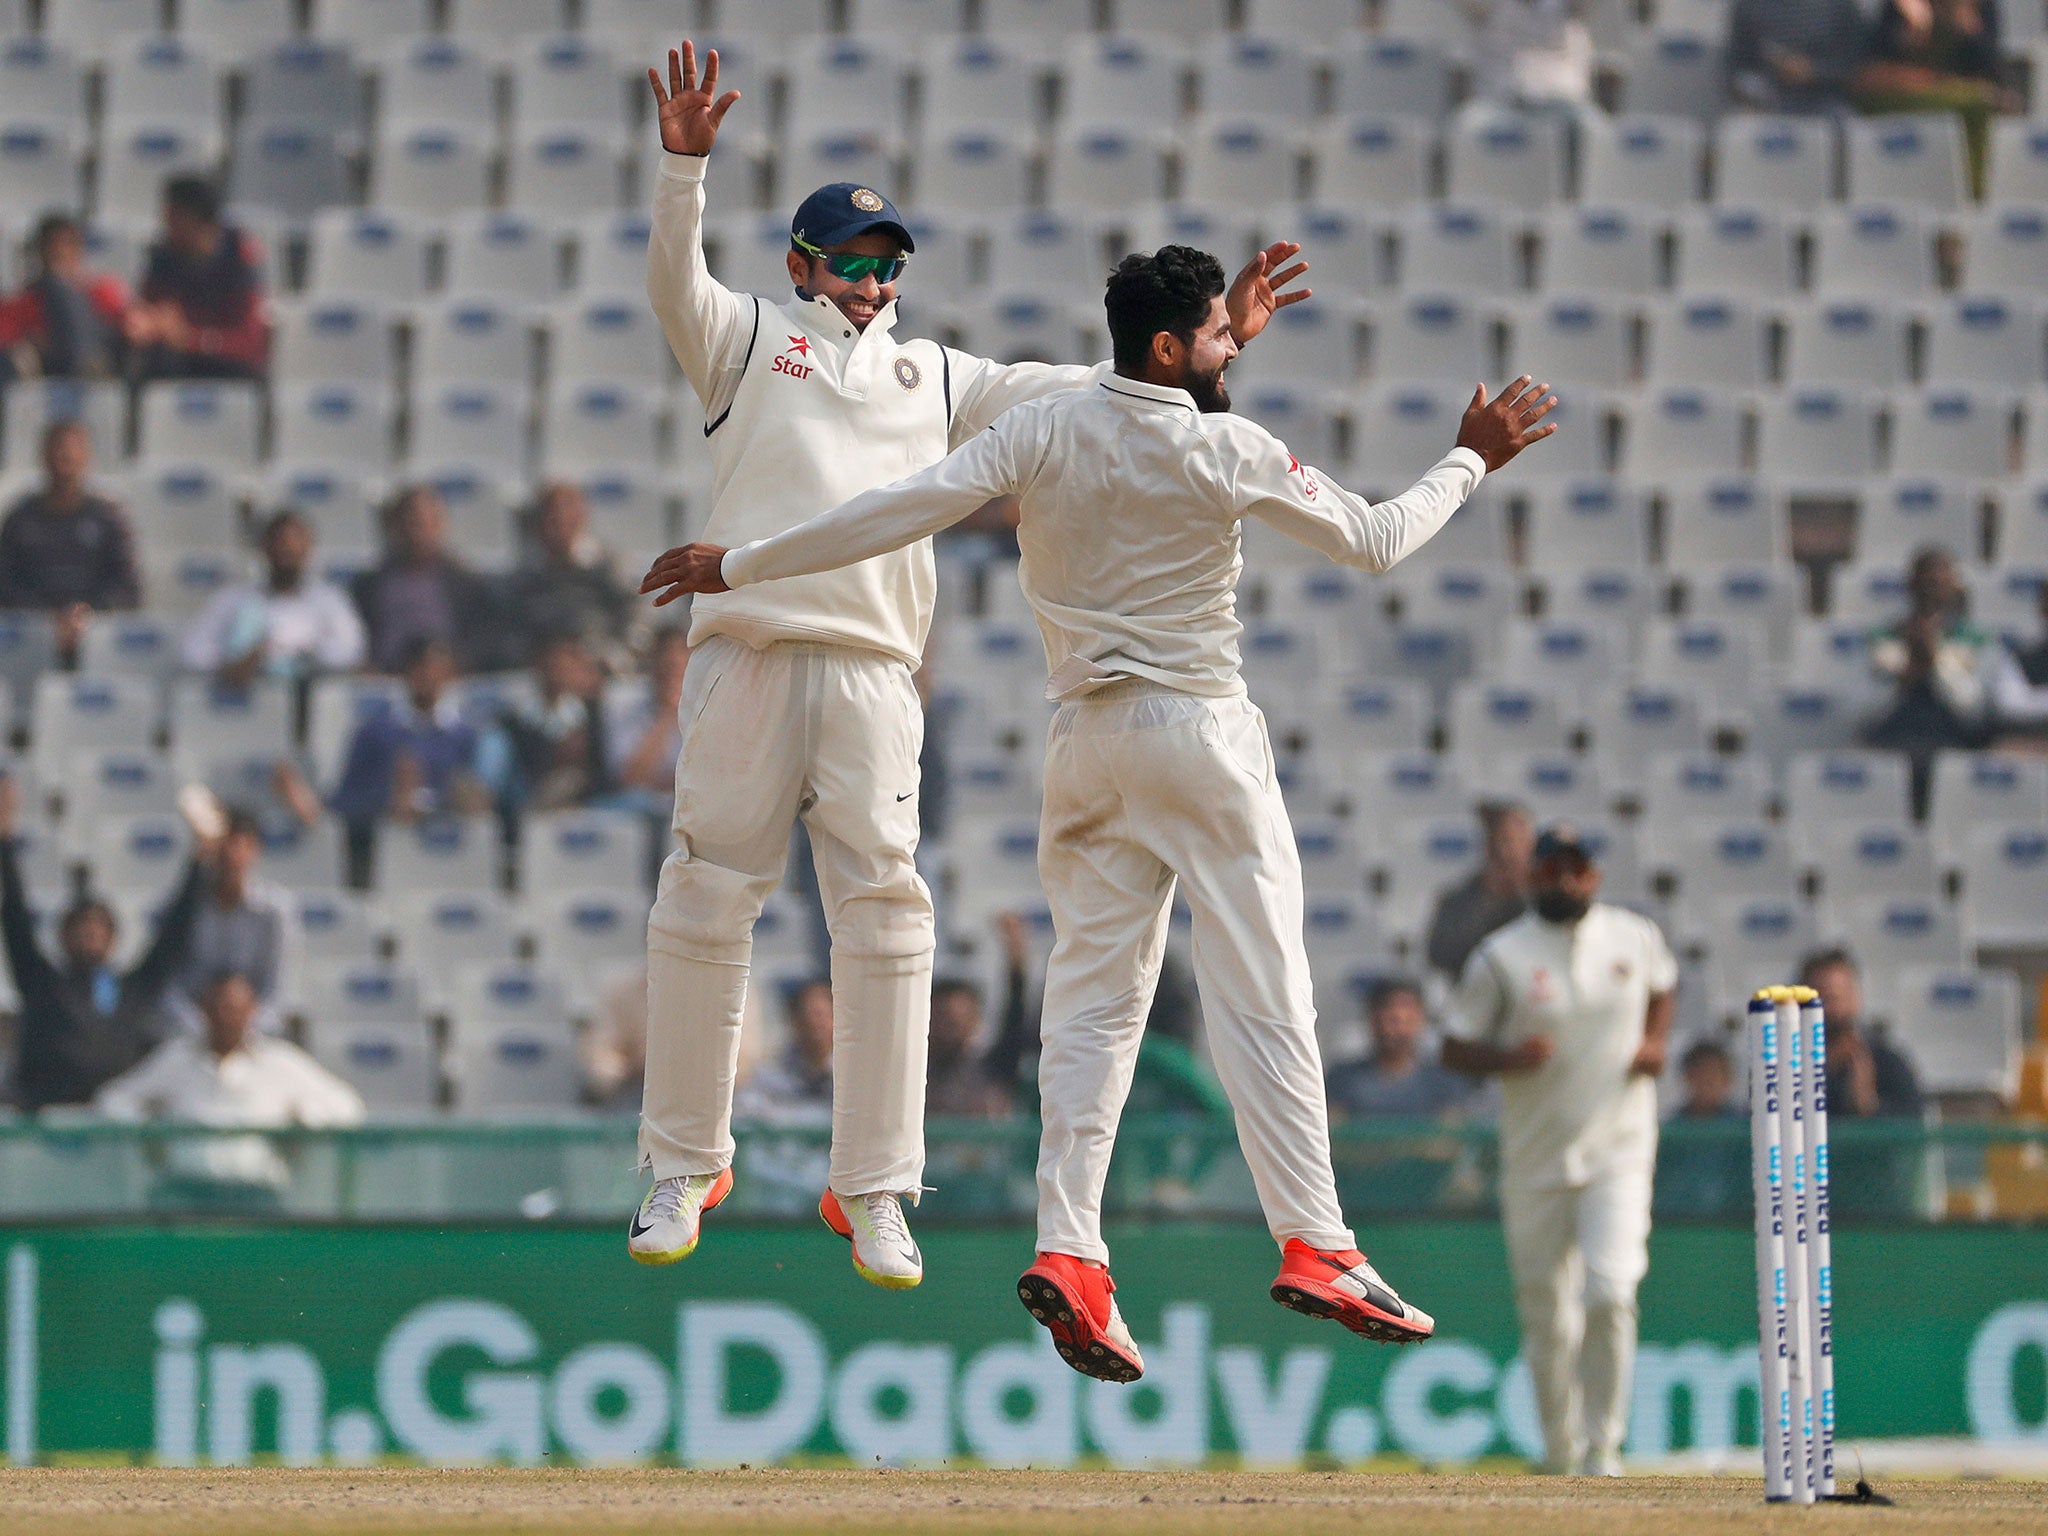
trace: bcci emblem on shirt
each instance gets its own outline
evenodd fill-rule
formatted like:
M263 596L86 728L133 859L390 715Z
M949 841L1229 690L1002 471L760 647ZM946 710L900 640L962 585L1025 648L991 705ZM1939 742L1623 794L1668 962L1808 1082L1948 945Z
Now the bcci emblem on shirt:
M922 377L921 368L908 356L898 356L893 363L893 370L896 380L905 391L914 391L921 385Z

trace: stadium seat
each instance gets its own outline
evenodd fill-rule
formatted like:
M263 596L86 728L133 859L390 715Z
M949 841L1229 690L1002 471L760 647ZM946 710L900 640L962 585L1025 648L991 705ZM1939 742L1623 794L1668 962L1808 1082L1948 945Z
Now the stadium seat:
M529 407L525 391L515 386L470 381L439 386L411 403L410 456L413 464L486 466L498 473L517 474L526 463L530 446L527 430Z
M324 298L412 302L423 298L428 288L429 240L420 225L407 216L338 208L325 210L313 218L309 255L309 289Z
M1787 297L1798 288L1798 229L1773 209L1746 208L1691 208L1679 213L1674 225L1676 235L1674 280L1680 293L1737 294L1770 299Z
M1502 630L1499 676L1506 683L1548 692L1570 702L1563 713L1570 724L1580 724L1584 705L1591 691L1609 684L1621 673L1627 650L1627 635L1621 627L1603 619L1572 615L1540 619L1508 619Z
M206 464L230 468L253 468L257 462L262 401L258 385L236 382L161 382L145 385L140 394L138 456L146 461Z
M1665 385L1697 384L1750 390L1765 384L1769 375L1771 348L1768 316L1743 296L1690 295L1656 302L1646 310L1644 376L1649 383Z
M1049 213L1023 212L996 224L991 231L988 280L992 289L1007 292L1042 292L1054 295L1070 293L1073 286L1105 266L1101 239L1094 229L1079 219Z
M1299 462L1326 469L1339 463L1331 395L1327 393L1247 380L1233 390L1233 409L1258 424L1280 441ZM1299 545L1285 552L1292 557L1297 550L1313 555L1306 546ZM1265 539L1263 525L1254 525L1260 530L1247 536ZM1263 546L1279 550L1279 544Z
M236 205L260 210L292 222L307 219L323 208L349 200L348 172L334 136L324 131L294 126L245 127L237 136L232 155L227 198Z
M446 1009L453 997L456 967L514 961L517 957L518 936L507 900L493 890L454 892L399 892L388 895L380 902L386 927L393 937L395 958L420 976L422 1000L432 1012Z
M1426 689L1413 683L1362 679L1338 682L1310 713L1311 738L1319 754L1329 761L1332 753L1347 755L1363 752L1419 753L1426 745L1434 715Z
M1117 32L1200 38L1225 31L1230 23L1230 13L1235 7L1227 0L1110 0L1112 28Z
M1789 654L1793 626L1805 603L1806 574L1785 564L1768 562L1686 566L1683 571L1688 617L1738 628L1749 634L1758 656L1773 661L1781 660Z
M2048 209L2033 206L2017 207L1986 207L1964 220L1963 284L1967 290L1984 293L2026 294L2038 299L2048 295Z
M1726 62L1718 38L1683 30L1658 28L1641 34L1629 50L1621 105L1626 112L1668 112L1710 121L1722 112L1726 98Z
M1524 804L1540 825L1561 820L1575 823L1606 815L1610 801L1595 760L1557 751L1522 751L1513 749L1488 753L1481 765L1479 777L1489 796Z
M1921 212L1902 206L1858 205L1820 208L1815 214L1813 266L1831 296L1868 295L1893 302L1932 295L1938 286L1934 238Z
M2048 904L2040 899L2044 881L2048 881L2048 822L1998 822L1974 823L1963 830L1958 846L1964 894L1972 915L1972 927L1977 943L1994 947L2037 947L2048 942Z
M344 875L343 830L341 823L330 815L309 827L292 820L264 828L263 876L288 889L300 893L298 929L304 959L330 953L320 945L342 942L336 926L340 920L331 912L316 920L310 913L316 899L330 904L343 900L339 891ZM368 958L368 950L357 957Z
M1983 479L1997 479L2006 469L2014 410L2012 399L1989 387L1976 388L1945 386L1895 393L1890 408L1890 453L1894 474ZM1979 544L1972 528L1964 540L1952 546L1958 555L1973 556Z
M1681 386L1650 390L1629 403L1624 418L1623 461L1628 472L1638 479L1660 480L1739 473L1744 463L1745 411L1740 397L1730 390Z
M1645 826L1675 826L1682 822L1759 820L1772 796L1767 766L1757 758L1728 756L1698 748L1653 751L1643 760L1641 792L1646 817Z
M1377 17L1380 34L1391 36L1432 40L1444 48L1462 53L1474 42L1471 13L1460 7L1442 5L1439 0L1381 0Z
M148 533L148 543L153 547L231 552L243 545L242 510L243 487L233 469L199 463L156 463L136 472L128 481L128 506L131 517Z
M1176 46L1160 38L1078 36L1070 43L1062 76L1063 123L1070 128L1120 127L1150 132L1175 124L1182 115L1187 58Z
M512 493L497 462L443 461L413 468L413 477L431 486L447 505L452 545L463 550L464 558L473 565L491 568L510 567L517 554L510 509ZM472 679L473 687L483 680Z
M86 71L69 50L40 36L0 38L0 100L10 118L22 121L40 121L63 126L76 133L84 128L87 116Z
M794 39L786 64L789 101L785 133L791 139L861 130L876 134L886 145L894 145L902 131L906 72L899 49L879 42L873 44L852 35Z
M561 243L558 231L546 221L513 214L489 213L455 219L452 225L447 248L447 290L466 299L511 304L544 302L556 296L561 288ZM783 230L783 246L787 247L787 230Z
M116 382L82 383L66 380L17 381L5 390L0 462L8 471L28 474L39 464L42 439L49 426L60 420L84 422L92 441L96 463L105 468L118 467L127 457L127 391Z
M1928 316L1926 377L1931 384L1962 383L2030 387L2046 382L2043 313L2035 302L2016 296L1967 292L1947 298Z
M72 131L58 124L28 120L0 120L0 206L12 208L78 208L81 204L81 152Z
M487 299L456 298L422 309L413 328L412 373L415 387L476 380L500 380L523 384L531 377L533 342L531 325L523 313Z
M1427 820L1446 820L1469 813L1470 799L1457 758L1418 749L1392 749L1375 746L1350 754L1341 779L1353 819L1378 829Z
M1829 748L1851 748L1858 744L1868 696L1867 681L1856 687L1828 685L1820 682L1797 681L1751 689L1747 698L1750 705L1746 737L1749 750L1767 763L1778 766L1796 753Z
M85 751L75 755L62 780L66 829L89 827L104 819L145 816L159 818L176 815L178 783L165 757L152 751L129 748Z
M1786 480L1822 483L1861 480L1876 472L1878 398L1866 392L1847 388L1797 387L1760 403L1757 465L1761 474Z
M1480 857L1481 841L1477 823L1467 809L1453 817L1405 817L1383 823L1379 830L1382 886L1378 914L1384 931L1419 935L1426 926L1439 892L1470 875Z
M356 1019L345 1010L339 1013L317 1012L308 1004L304 1045L319 1063L351 1084L363 1098L371 1115L417 1114L437 1108L441 1089L441 1068L433 1031L423 1016L402 1020Z
M1947 965L1903 967L1892 975L1893 1002L1886 1008L1890 1041L1912 1061L1918 1086L1926 1093L1990 1095L2007 1107L2018 1097L2022 1056L2020 985L2010 973Z
M1622 204L1678 210L1700 197L1703 133L1697 123L1685 117L1637 115L1610 119L1602 117L1588 118L1580 147L1580 197L1594 205Z
M1986 202L1992 205L2048 205L2048 125L2037 117L2032 122L2010 117L1995 119L1991 125L1990 155Z
M382 963L313 968L308 972L304 989L304 1011L310 1025L333 1020L347 1020L367 1023L406 1024L421 1022L418 981L410 972Z
M1921 829L1904 820L1841 819L1791 822L1795 844L1808 869L1817 875L1826 898L1861 894L1912 896L1939 889L1939 876L1928 837Z
M644 301L618 297L587 300L559 310L550 327L549 373L557 385L593 381L623 382L657 386L667 383L673 374L671 354L659 322Z
M585 130L556 128L523 134L514 140L507 158L506 206L516 212L549 215L592 214L621 206L621 166L617 146Z
M1452 125L1446 141L1446 191L1453 198L1466 201L1485 201L1533 211L1563 199L1565 159L1562 124L1556 119L1533 114L1503 114L1460 120Z
M1477 766L1500 754L1518 752L1562 753L1568 746L1568 730L1559 698L1553 691L1529 687L1473 681L1454 688L1446 723L1453 751Z
M1893 562L1903 566L1914 552L1932 542L1968 559L1980 549L1979 499L1967 478L1937 478L1915 474L1872 482L1860 490L1854 558L1860 563ZM1895 400L1893 422L1894 460L1915 460L1920 454L1900 452L1899 435L1902 420Z
M948 30L922 33L925 42L921 75L921 96L923 119L928 137L962 133L977 135L1010 135L1037 130L1044 118L1040 73L1030 60L998 39L982 36L959 36Z
M500 46L527 36L564 31L567 21L562 0L447 0L446 26L450 34L483 46Z
M1244 382L1292 382L1319 388L1345 387L1353 382L1359 370L1359 348L1356 324L1351 314L1320 296L1279 310L1269 322L1256 348L1248 349L1230 368L1233 387Z
M174 758L188 777L205 778L208 767L232 758L259 759L271 764L287 758L292 749L293 707L288 689L275 683L243 689L232 689L206 678L179 678L170 693L169 726Z
M90 887L110 897L141 906L154 906L169 896L185 875L193 837L185 820L174 812L150 814L105 816L79 828L73 851L83 854L91 869Z
M624 145L629 119L621 65L604 42L573 33L527 38L518 44L509 73L509 121L521 132L549 129L585 131L601 141L614 140Z
M1838 619L1874 625L1889 624L1903 615L1909 605L1904 568L1892 564L1880 563L1875 565L1859 564L1840 567L1832 574L1829 606L1831 615Z
M1686 904L1696 907L1719 898L1780 897L1792 893L1796 883L1794 867L1783 833L1771 823L1738 817L1666 819L1660 809L1642 828L1644 864L1673 880ZM1652 808L1659 807L1653 793Z
M1812 826L1824 821L1904 821L1909 815L1906 759L1894 753L1834 751L1795 753L1786 764L1785 791L1787 821L1796 826Z
M1653 765L1659 754L1688 759L1705 751L1706 732L1699 700L1686 690L1643 684L1601 687L1588 694L1585 718L1592 754L1600 765L1604 779L1613 791L1644 799L1653 780ZM1737 807L1743 814L1755 809L1754 804Z
M1649 555L1646 513L1642 498L1611 480L1555 482L1531 486L1525 500L1525 554L1531 567L1567 567L1597 564L1624 566L1645 564Z
M718 6L718 44L723 52L726 40L731 37L763 42L821 34L831 30L830 0L744 0L743 4Z
M1077 312L1056 299L1030 293L997 295L981 303L963 306L957 318L967 350L1001 361L1031 359L1070 363L1084 360Z
M1862 385L1868 387L1893 387L1907 382L1910 315L1904 308L1873 299L1825 299L1791 309L1787 317L1786 377L1800 385Z
M1065 130L1055 138L1051 152L1048 185L1050 202L1063 209L1120 210L1159 199L1164 190L1166 140L1155 131L1107 125Z
M460 133L486 133L497 120L496 72L482 54L446 36L391 34L377 67L379 133L391 138L429 127Z
M2027 569L1998 566L1989 570L1973 589L1971 610L1979 625L1994 636L2007 636L2023 644L2035 640L2041 632L2042 590L2048 583L2048 568Z
M359 46L371 46L390 39L421 36L429 32L431 0L314 0L311 30L313 35Z
M1257 207L1294 201L1301 195L1301 167L1306 144L1294 129L1258 118L1208 116L1186 126L1180 138L1182 195L1192 201L1240 207Z
M2037 826L2048 824L2048 759L2013 753L1945 751L1936 756L1932 777L1930 828L1935 841L1947 853L1961 852L1974 826Z
M661 459L665 399L658 387L588 381L555 385L548 398L540 454L544 472L550 475L574 475L611 469L652 472Z
M1196 59L1201 110L1214 118L1261 119L1280 124L1307 124L1317 116L1317 67L1313 55L1284 34L1231 33L1212 36L1202 44Z
M329 876L310 885L297 880L280 878L268 863L272 845L266 840L264 873L292 893L289 903L298 965L331 974L345 967L374 966L383 953L383 938L373 922L367 902L359 895L339 889L339 864ZM295 994L302 994L306 989L303 982L293 988ZM303 1004L304 996L295 995L294 1002Z
M313 39L294 38L249 51L243 73L241 138L264 134L269 130L292 130L335 141L345 151L358 147L363 129L364 97L362 77L350 50L339 44ZM230 4L252 4L262 0L224 0Z
M1520 289L1519 227L1493 206L1430 202L1406 209L1395 226L1398 271L1403 284L1416 289L1469 289L1495 296Z
M1856 954L1879 957L1883 970L1893 972L1907 966L1955 966L1968 963L1972 938L1960 909L1937 894L1897 894L1860 893L1829 900L1827 910L1831 925Z
M923 140L913 155L913 179L919 209L970 214L998 214L1027 204L1032 162L1026 148L1011 134L963 128ZM924 256L923 241L919 241L918 260Z
M1646 625L1638 671L1642 681L1668 686L1691 688L1725 706L1745 696L1753 683L1761 646L1746 627L1705 620L1659 620Z
M382 211L417 216L445 216L483 208L490 200L491 149L485 135L475 130L451 126L432 125L392 131L380 136L372 156L370 186L372 203Z
M179 666L178 636L175 627L159 617L142 613L97 615L79 645L79 669L90 675L122 675L160 680Z
M1375 113L1331 121L1315 134L1312 145L1312 192L1318 203L1341 207L1371 209L1399 206L1427 199L1432 190L1432 164L1436 142L1435 123L1419 117Z
M384 893L477 891L496 889L499 858L495 823L481 818L440 817L411 826L388 821L377 827L375 854L376 888Z
M282 386L273 398L273 435L279 460L301 467L320 466L382 471L392 463L397 412L396 400L384 386L336 382Z
M221 157L221 140L212 125L153 123L123 120L108 123L100 144L94 207L97 219L138 225L157 216L164 182L174 174L213 174Z
M1305 818L1295 822L1294 831L1305 893L1309 896L1363 896L1365 887L1366 860L1355 845L1345 823L1331 818Z
M646 898L638 892L552 890L525 904L524 912L533 932L537 959L562 976L572 1007L586 1011L597 1004L601 978L609 970L643 965L646 951Z
M1722 118L1714 130L1714 190L1716 201L1724 205L1810 210L1832 201L1837 194L1838 127L1828 116L1794 117L1736 114Z
M1451 104L1451 64L1442 48L1428 40L1384 33L1344 35L1333 28L1299 34L1335 42L1333 111L1344 119L1366 114L1393 113L1437 121L1448 115Z
M1960 208L1970 197L1961 119L1948 112L1926 112L1850 121L1847 130L1847 196L1858 202L1886 201L1946 212Z
M178 0L178 34L220 59L243 59L290 41L297 28L297 7L292 0Z
M1632 653L1646 619L1664 610L1667 584L1659 573L1640 567L1592 563L1563 568L1531 566L1530 577L1543 593L1543 612L1554 615L1577 615L1615 628Z
M1314 286L1319 296L1336 301L1371 295L1385 283L1386 227L1365 214L1313 204L1269 210L1258 238L1263 245L1277 238L1294 238L1316 253Z
M1661 286L1661 246L1664 234L1654 216L1615 206L1578 205L1551 211L1544 223L1543 287L1551 290L1649 295Z
M1492 325L1476 301L1452 293L1420 292L1381 301L1372 309L1372 374L1378 380L1451 383L1491 377L1494 372Z
M103 74L103 109L109 131L117 125L177 126L203 138L217 139L222 110L220 70L209 52L192 47L185 37L153 33L120 40L110 53Z
M163 19L160 0L47 0L43 8L43 35L82 59L101 60L117 42L133 36L161 31Z
M273 306L272 378L282 383L321 381L366 385L387 383L393 376L395 356L390 318L380 304L344 299L280 304Z
M1503 375L1529 374L1548 381L1558 390L1574 395L1579 388L1614 389L1630 383L1634 371L1631 340L1632 318L1620 304L1603 295L1555 295L1529 304L1515 311L1510 322L1510 342Z

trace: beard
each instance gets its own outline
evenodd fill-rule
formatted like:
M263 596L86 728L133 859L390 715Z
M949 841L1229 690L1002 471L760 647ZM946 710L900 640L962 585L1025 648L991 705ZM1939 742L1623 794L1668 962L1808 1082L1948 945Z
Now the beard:
M1544 921L1556 924L1574 924L1585 917L1591 906L1590 898L1577 897L1558 890L1540 890L1533 895L1531 904L1538 916Z
M1182 385L1192 398L1198 410L1206 414L1228 412L1231 407L1231 398L1223 377L1225 365L1219 365L1213 372L1202 374L1189 371Z

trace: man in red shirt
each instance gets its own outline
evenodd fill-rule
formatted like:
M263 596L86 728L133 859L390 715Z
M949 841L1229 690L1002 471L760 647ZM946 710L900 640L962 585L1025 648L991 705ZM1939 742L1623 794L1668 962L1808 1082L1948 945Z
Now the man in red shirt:
M120 373L130 293L119 277L87 268L84 234L76 219L54 212L39 221L33 242L37 272L20 290L0 301L0 379L43 377L65 379L112 378Z
M127 338L140 352L140 375L145 378L261 378L266 374L270 328L259 243L222 221L220 194L211 182L195 175L170 178L164 188L162 236L149 252L139 303L130 313Z

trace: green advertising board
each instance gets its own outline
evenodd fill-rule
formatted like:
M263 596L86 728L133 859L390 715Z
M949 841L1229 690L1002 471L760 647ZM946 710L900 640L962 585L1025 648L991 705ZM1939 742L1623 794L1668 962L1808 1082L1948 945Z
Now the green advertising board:
M765 1463L813 1455L889 1463L1186 1464L1221 1454L1278 1464L1397 1451L1440 1464L1535 1450L1536 1431L1497 1227L1444 1220L1385 1226L1367 1236L1376 1263L1441 1321L1437 1340L1401 1351L1373 1345L1274 1306L1266 1295L1277 1255L1254 1224L1126 1224L1112 1231L1120 1300L1149 1363L1135 1388L1084 1381L1062 1365L1017 1303L1011 1282L1029 1258L1028 1228L926 1226L927 1281L918 1291L885 1294L853 1276L842 1243L821 1228L717 1223L689 1263L651 1271L628 1263L620 1229L537 1225L446 1229L211 1224L0 1228L5 1278L6 1446L19 1461L113 1454L171 1462L355 1461L396 1454L424 1461ZM1837 1238L1838 1389L1844 1438L1938 1435L2048 1443L2048 1231L1948 1228L1843 1230ZM1756 1361L1750 1233L1735 1227L1663 1227L1653 1237L1630 1451L1638 1454L1754 1442Z

